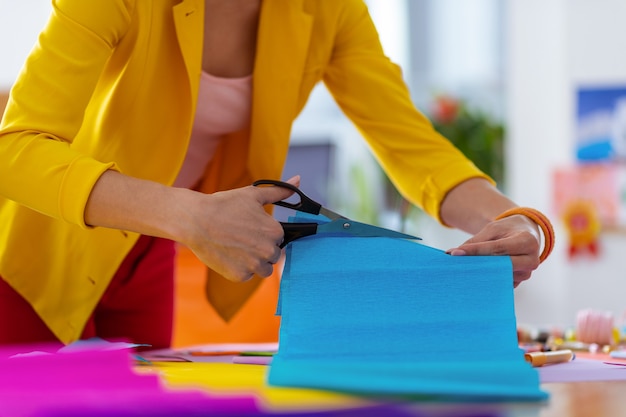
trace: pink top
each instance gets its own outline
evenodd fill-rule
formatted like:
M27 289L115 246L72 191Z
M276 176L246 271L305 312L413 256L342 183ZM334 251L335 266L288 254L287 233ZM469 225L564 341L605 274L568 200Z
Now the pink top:
M221 140L224 135L241 130L249 125L251 112L252 76L237 78L224 78L213 76L203 71L200 82L197 107L189 145L184 163L174 184L175 187L194 188L202 178L205 170Z

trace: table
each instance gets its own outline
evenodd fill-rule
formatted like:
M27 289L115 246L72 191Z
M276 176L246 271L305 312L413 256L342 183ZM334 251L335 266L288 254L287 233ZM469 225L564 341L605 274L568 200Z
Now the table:
M213 393L218 392L224 395L250 393L261 398L269 409L279 411L289 411L312 408L322 410L371 405L379 403L377 399L351 396L338 393L290 388L267 387L265 383L266 366L219 363L160 363L150 370L159 373L167 385L174 387L200 387ZM608 382L543 383L542 388L550 394L549 400L542 402L487 403L470 403L413 402L407 407L415 411L415 415L440 417L480 415L502 417L601 417L606 416L617 417L626 416L626 381L612 381Z
M585 382L544 384L542 387L552 395L549 402L540 410L539 417L586 417L590 416L597 417L607 416L620 417L626 416L626 381L611 381L609 382Z

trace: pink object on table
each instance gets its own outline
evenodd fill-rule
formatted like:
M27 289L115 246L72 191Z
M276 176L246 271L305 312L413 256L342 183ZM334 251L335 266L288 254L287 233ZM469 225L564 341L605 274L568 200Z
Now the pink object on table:
M614 341L613 331L614 327L614 316L609 312L602 312L589 309L578 311L576 319L576 339L581 342L592 344L605 345L611 345Z

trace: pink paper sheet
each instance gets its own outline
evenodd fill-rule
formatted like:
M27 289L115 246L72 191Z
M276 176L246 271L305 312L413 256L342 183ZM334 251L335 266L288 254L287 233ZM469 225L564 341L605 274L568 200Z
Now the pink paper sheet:
M0 352L0 415L13 417L92 416L114 415L118 416L223 415L256 414L257 406L255 397L244 395L218 398L199 390L170 390L163 386L157 375L137 372L132 367L131 351L123 350L74 350L61 353L51 353L50 349L33 347L30 354L15 355L15 350L4 350Z

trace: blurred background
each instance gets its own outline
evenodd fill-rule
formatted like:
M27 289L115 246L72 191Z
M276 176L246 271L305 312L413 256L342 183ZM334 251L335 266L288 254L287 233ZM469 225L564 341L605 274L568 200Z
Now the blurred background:
M614 0L368 0L368 4L388 56L403 67L403 73L417 107L431 118L436 126L498 181L499 188L521 205L535 207L553 218L557 239L554 252L530 280L515 290L518 323L542 327L573 326L577 311L588 308L611 312L619 323L626 308L626 232L626 194L622 162L626 143L626 30L626 1ZM321 84L294 126L292 146L284 177L296 172L303 175L302 189L331 207L355 219L421 235L425 244L445 250L458 245L469 236L440 226L416 208L408 206L390 186L353 126L345 119ZM0 0L0 107L50 10L50 0Z

